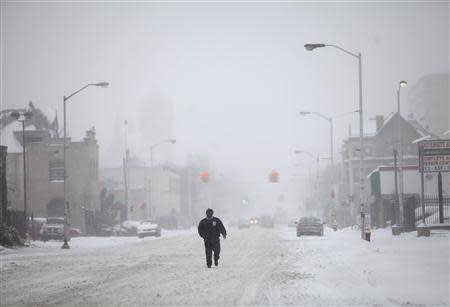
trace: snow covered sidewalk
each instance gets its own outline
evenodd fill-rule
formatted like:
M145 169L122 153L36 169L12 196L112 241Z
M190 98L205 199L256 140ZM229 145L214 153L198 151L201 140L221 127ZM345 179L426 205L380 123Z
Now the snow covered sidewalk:
M325 236L321 238L315 237L305 237L297 238L294 232L284 231L281 236L291 243L286 264L297 275L304 278L294 278L281 290L287 295L280 303L290 305L327 305L331 306L370 305L416 305L449 306L449 242L448 231L433 231L430 238L418 238L415 232L403 234L399 236L392 236L390 229L381 229L372 231L372 242L367 242L360 239L359 231L354 231L347 229L334 232L327 228Z

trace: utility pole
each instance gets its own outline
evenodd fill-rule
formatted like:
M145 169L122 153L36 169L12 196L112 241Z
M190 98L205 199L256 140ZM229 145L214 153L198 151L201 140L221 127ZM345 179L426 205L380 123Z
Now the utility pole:
M78 90L74 92L68 96L63 96L63 116L64 120L63 133L63 166L64 170L63 172L64 178L63 182L64 204L64 242L61 248L65 249L69 249L68 240L68 212L69 206L67 194L67 186L66 181L67 179L66 148L67 150L66 137L67 139L66 130L67 123L66 118L66 104L69 99L87 88L91 86L102 87L108 87L110 83L106 82L101 82L97 83L90 83L84 86Z
M402 137L403 139L401 120L400 96L400 89L408 84L406 81L400 81L397 91L397 113L398 119L397 117L398 139L398 145L399 149L398 152L399 158L398 156L399 178L399 194L398 198L399 202L399 225L403 230L404 224L404 207L403 192L404 188L403 177L403 142Z
M395 194L395 223L393 223L399 225L399 215L400 217L399 210L399 203L398 184L398 178L397 159L397 150L395 149L393 150L394 160L394 174Z
M365 208L365 189L364 166L364 138L363 115L363 106L362 83L362 53L354 53L337 45L320 43L316 43L314 44L305 44L304 46L307 51L312 51L318 48L328 47L332 47L337 49L357 59L358 60L359 98L359 106L360 136L360 165L359 169L360 191L360 199L361 207L360 207L362 226L362 239L364 239L364 229L365 225L364 220L365 216L364 212Z
M26 150L25 127L25 122L31 119L33 114L29 111L22 112L12 112L11 117L22 123L22 147L23 153L22 151L23 159L23 185L24 191L23 189L24 204L25 232L24 234L26 239L28 232L28 228L27 193L27 183L26 160Z

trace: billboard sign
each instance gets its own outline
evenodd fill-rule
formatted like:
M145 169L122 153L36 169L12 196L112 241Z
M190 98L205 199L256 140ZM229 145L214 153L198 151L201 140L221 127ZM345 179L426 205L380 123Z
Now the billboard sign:
M450 140L427 140L419 143L420 169L424 172L450 172Z

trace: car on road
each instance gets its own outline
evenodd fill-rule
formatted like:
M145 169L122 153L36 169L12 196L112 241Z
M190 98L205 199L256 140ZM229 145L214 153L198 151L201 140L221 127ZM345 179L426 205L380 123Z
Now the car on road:
M56 240L63 240L64 238L64 217L50 217L45 220L47 221L42 225L42 226L40 230L40 237L42 241L45 241L53 239Z
M139 238L143 238L146 236L151 236L160 237L161 235L161 229L160 225L156 222L152 220L145 220L147 221L142 221L139 225L137 230L137 234Z
M250 226L250 221L247 219L240 219L238 222L238 229L249 228Z
M324 224L319 218L315 217L302 217L298 222L296 229L297 231L297 237L299 237L303 235L316 235L323 236L324 232Z
M261 227L268 228L272 228L274 227L274 223L272 217L268 216L261 216L259 220L259 224Z
M256 225L260 224L259 223L259 219L255 217L252 218L251 219L250 217L249 222L251 226Z

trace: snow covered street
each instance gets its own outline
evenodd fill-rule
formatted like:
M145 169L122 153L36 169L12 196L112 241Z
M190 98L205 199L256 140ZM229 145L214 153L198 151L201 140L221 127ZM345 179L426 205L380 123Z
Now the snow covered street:
M435 233L429 238L417 238L414 233L393 237L388 229L372 232L372 242L361 241L358 231L344 230L333 232L327 228L324 237L296 237L294 228L278 226L274 229L255 228L240 230L230 228L228 239L222 242L221 262L218 268L206 269L203 244L194 230L165 234L160 238L76 238L71 241L72 249L61 251L59 242L11 251L7 250L1 252L1 306L122 306L167 305L318 305L330 306L369 305L401 305L416 304L449 306L449 243L448 232ZM104 240L103 244L91 242Z

